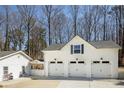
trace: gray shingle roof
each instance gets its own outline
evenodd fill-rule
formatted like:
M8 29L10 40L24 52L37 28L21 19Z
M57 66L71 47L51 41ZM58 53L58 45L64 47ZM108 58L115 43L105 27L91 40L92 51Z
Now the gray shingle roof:
M122 48L120 46L113 41L98 41L94 42L95 41L91 42L87 42L96 48L98 49L103 48ZM56 45L51 45L48 47L44 49L44 51L55 50L59 50L63 47L64 47L65 44L54 44Z
M99 49L100 48L122 48L120 46L113 41L98 41L94 42L89 42L90 44L94 46L94 47Z
M0 53L0 57L3 57L16 52L18 51L1 51Z
M6 57L17 54L18 53L20 53L30 60L34 60L33 59L22 51L0 51L0 60Z
M50 46L44 49L44 51L49 50L59 50L66 44L53 44L55 45L50 45Z

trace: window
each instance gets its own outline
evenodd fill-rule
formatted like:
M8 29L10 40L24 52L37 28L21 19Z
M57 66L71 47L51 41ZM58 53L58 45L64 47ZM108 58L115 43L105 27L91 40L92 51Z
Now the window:
M93 61L93 63L100 63L100 61Z
M55 61L51 61L50 63L55 63Z
M102 63L107 64L110 62L108 61L102 61Z
M4 76L6 74L8 74L8 68L9 67L5 66L3 68L3 72Z
M79 64L84 63L84 61L78 61Z
M84 52L84 45L82 44L80 45L71 45L71 54L83 54Z
M33 70L37 70L35 69L39 70L43 70L44 69L44 65L42 64L31 64L31 69Z
M74 63L75 65L76 61L72 61L69 63Z
M81 46L79 45L74 45L74 53L81 53Z
M58 61L57 63L62 64L63 62L62 61Z

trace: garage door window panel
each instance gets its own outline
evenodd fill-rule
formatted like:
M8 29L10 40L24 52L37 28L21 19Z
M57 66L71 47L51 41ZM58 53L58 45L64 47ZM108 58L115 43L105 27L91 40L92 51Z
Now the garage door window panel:
M86 62L82 61L78 61L79 64L84 64Z
M76 61L72 61L69 63L73 64L76 64Z
M52 64L53 64L56 62L54 61L49 62Z
M111 62L107 61L102 61L103 64L109 64Z
M61 61L56 62L59 64L60 64L64 63Z
M100 63L100 61L93 61L94 64L96 64Z

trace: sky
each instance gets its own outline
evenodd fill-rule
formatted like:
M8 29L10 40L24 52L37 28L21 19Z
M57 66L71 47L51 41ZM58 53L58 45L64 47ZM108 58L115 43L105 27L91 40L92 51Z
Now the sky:
M61 6L59 7L64 7L63 11L68 18L71 18L70 11L70 7L68 6ZM79 11L79 18L82 14L83 16L85 12L88 11L88 7L86 5L82 5L82 6ZM41 8L38 8L38 13L37 11L36 15L40 20L42 16L41 17L42 12L41 14ZM17 11L16 5L11 5L10 8L11 6L11 11L15 11L13 12ZM3 14L4 10L3 6L1 4L0 9L0 13ZM101 22L104 22L102 20L104 19L102 19ZM41 6L36 6L39 7ZM80 16L80 14L81 14L81 15ZM83 18L83 20L84 20L84 19Z

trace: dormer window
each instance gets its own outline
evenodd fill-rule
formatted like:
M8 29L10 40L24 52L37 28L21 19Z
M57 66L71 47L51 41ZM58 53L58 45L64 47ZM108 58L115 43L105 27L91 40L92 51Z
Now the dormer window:
M84 52L84 45L83 44L81 45L71 45L71 54L83 54Z
M73 49L74 53L81 53L81 46L79 45L74 45L74 51Z

